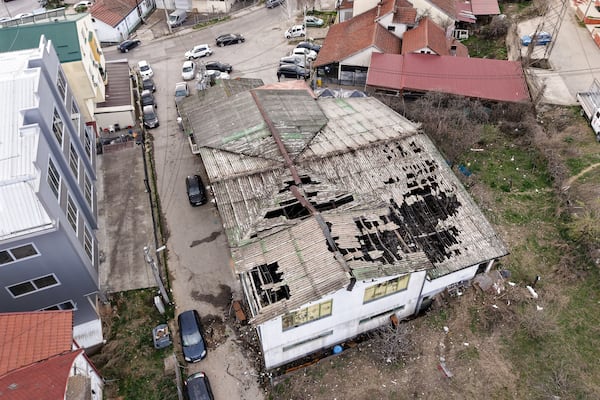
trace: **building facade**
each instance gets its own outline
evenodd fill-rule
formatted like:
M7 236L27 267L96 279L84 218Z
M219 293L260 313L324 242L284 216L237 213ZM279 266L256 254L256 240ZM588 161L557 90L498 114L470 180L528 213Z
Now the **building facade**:
M84 348L102 343L102 332L97 307L99 289L96 232L97 218L94 132L82 118L80 109L51 41L42 36L37 48L0 53L0 280L0 312L74 309L74 339Z

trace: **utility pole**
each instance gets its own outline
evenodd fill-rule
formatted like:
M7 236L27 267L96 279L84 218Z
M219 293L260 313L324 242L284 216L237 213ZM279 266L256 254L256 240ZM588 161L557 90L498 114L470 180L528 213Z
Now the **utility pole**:
M166 304L171 304L171 302L164 286L157 266L149 250L148 246L144 246L144 252L146 261L150 266L152 270L153 274L161 295ZM155 251L158 252L165 249L165 246L163 246Z

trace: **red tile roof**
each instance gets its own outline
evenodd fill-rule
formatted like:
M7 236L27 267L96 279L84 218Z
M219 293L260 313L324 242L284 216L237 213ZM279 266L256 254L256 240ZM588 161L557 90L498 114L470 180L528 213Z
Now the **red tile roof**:
M10 400L61 400L65 399L66 389L72 366L77 356L83 352L83 348L78 350L55 356L43 362L35 363L23 368L18 369L0 377L0 398Z
M93 17L113 27L115 27L136 8L137 4L136 0L97 0L89 10Z
M316 60L314 64L317 67L326 65L346 59L346 58L372 46L374 46L382 52L396 54L400 52L400 39L376 22L377 11L377 7L348 20L331 26ZM387 4L392 1L389 0L383 4Z
M395 55L391 54L373 54L367 77L367 86L395 90L413 91L420 92L434 91L497 101L520 102L529 102L529 94L520 62L513 61L418 54Z
M409 5L410 6L400 6L396 8L392 22L396 24L402 24L411 25L411 26L416 24L417 13L416 9Z
M456 56L463 57L468 57L468 50L463 44L456 40L447 38L445 32L440 26L436 24L428 17L424 17L419 21L419 25L415 28L404 33L402 45L402 54L406 54L419 51L420 49L429 48L438 55L451 55L450 51L452 46L456 46Z
M499 5L497 0L471 0L472 11L474 15L499 15L500 13Z
M4 313L0 314L0 364L0 376L8 372L71 350L73 345L73 312L69 311L49 311L14 313Z

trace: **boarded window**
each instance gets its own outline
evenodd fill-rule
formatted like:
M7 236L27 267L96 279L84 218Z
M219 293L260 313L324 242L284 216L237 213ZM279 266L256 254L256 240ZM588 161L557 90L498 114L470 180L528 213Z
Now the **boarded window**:
M404 275L406 276L399 277L380 284L373 285L365 289L363 304L384 297L391 295L404 290L408 287L408 284L410 275Z

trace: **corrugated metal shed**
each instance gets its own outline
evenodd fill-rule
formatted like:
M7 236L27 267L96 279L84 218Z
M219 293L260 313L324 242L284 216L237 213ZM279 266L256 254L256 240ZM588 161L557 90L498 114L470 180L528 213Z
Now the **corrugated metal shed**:
M125 106L129 106L133 107L133 98L131 80L131 71L127 60L121 61L111 61L106 63L106 70L108 78L108 83L106 86L105 101L96 104L96 107L100 113L102 108Z
M422 270L435 277L505 255L507 250L483 215L427 137L419 132L419 126L407 120L373 98L330 98L315 100L305 90L272 92L263 90L254 100L263 110L265 130L287 139L283 133L298 117L297 127L319 127L322 117L327 125L318 129L311 140L301 136L283 144L290 154L291 166L273 157L250 156L251 147L275 149L273 135L265 134L258 140L245 142L244 155L230 149L203 147L201 151L235 261L235 267L249 296L253 313L252 323L259 324L349 285L351 277L360 280L391 276ZM217 137L231 137L230 125L213 124L209 144L218 143ZM246 111L251 103L245 98L243 106ZM287 105L299 103L298 109ZM316 112L308 102L321 110Z
M374 88L420 92L435 91L496 101L519 102L529 102L529 93L520 62L513 61L418 54L395 55L391 54L373 54L367 78L367 86Z
M40 181L40 172L36 163L40 133L38 125L23 126L23 116L20 111L38 107L39 98L36 94L39 81L39 69L27 69L28 59L40 56L40 49L36 48L16 52L0 53L0 240L52 227L52 221L36 195Z

